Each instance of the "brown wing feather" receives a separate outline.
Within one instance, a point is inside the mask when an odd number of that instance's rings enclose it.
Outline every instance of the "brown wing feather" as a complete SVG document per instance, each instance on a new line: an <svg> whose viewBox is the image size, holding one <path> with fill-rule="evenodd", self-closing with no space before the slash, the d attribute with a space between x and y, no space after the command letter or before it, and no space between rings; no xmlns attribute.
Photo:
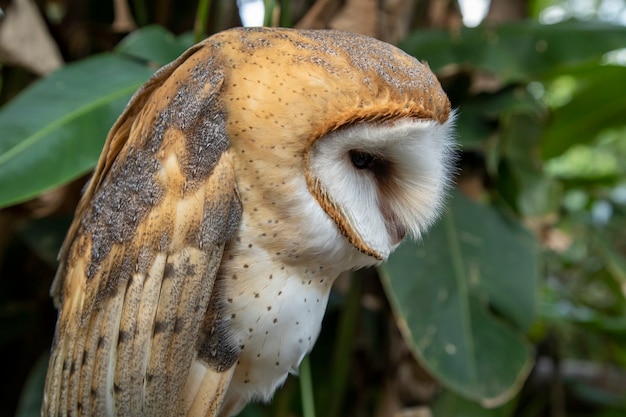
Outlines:
<svg viewBox="0 0 626 417"><path fill-rule="evenodd" d="M79 219L86 210L94 194L99 188L102 181L106 176L123 147L129 140L130 130L138 115L154 91L163 84L176 69L191 55L203 47L201 43L193 46L176 60L161 68L133 95L122 114L118 119L110 131L91 179L87 185L83 196L76 209L74 220L69 229L59 255L59 259L61 263L51 289L51 294L58 305L67 256L70 244L74 241L80 223Z"/></svg>
<svg viewBox="0 0 626 417"><path fill-rule="evenodd" d="M202 346L215 324L206 321L220 318L215 313L219 300L211 300L225 244L235 233L241 214L221 102L217 99L223 78L214 61L209 47L201 44L191 49L180 58L157 73L133 98L111 131L95 172L81 202L61 253L61 264L53 288L60 310L46 384L42 415L69 415L184 415L190 410L199 415L215 415L231 376L233 361L229 358L227 367L215 367L203 360ZM233 355L228 347L219 350Z"/></svg>

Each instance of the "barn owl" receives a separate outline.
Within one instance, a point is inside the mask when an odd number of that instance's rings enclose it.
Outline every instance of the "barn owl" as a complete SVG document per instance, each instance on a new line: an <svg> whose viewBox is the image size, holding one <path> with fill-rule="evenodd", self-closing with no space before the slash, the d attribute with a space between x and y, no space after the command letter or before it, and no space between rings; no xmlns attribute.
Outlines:
<svg viewBox="0 0 626 417"><path fill-rule="evenodd" d="M111 130L93 176L85 190L60 255L60 266L51 291L60 309L48 370L42 412L43 416L229 416L237 414L250 400L268 400L290 372L294 372L317 338L333 281L341 272L382 263L406 235L418 236L437 218L449 179L453 116L448 99L428 67L390 45L362 36L340 32L240 27L220 33L187 50L180 58L159 70L133 97Z"/></svg>

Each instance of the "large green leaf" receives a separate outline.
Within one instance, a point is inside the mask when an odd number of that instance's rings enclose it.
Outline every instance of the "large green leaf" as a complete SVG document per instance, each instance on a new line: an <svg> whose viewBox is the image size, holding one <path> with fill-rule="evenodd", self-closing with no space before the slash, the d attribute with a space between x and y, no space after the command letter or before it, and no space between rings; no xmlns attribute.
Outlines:
<svg viewBox="0 0 626 417"><path fill-rule="evenodd" d="M442 220L421 244L404 243L380 270L385 289L404 335L414 353L431 373L447 387L468 398L488 406L501 405L517 392L531 367L532 356L530 347L516 328L527 329L534 320L538 261L535 240L519 224L491 207L471 202L461 195L456 195ZM493 314L490 307L494 308L500 317Z"/></svg>
<svg viewBox="0 0 626 417"><path fill-rule="evenodd" d="M419 31L410 35L400 44L401 48L420 59L427 61L434 70L439 70L447 65L457 65L487 71L496 74L506 82L532 79L562 67L580 63L592 59L598 59L606 52L624 47L626 43L626 27L601 22L581 21L573 21L550 25L546 25L531 20L527 21L510 23L494 27L482 26L475 28L463 28L457 34L442 30Z"/></svg>
<svg viewBox="0 0 626 417"><path fill-rule="evenodd" d="M151 26L135 32L122 41L114 53L97 55L62 68L31 86L15 99L0 110L0 207L18 203L33 197L45 190L64 183L88 172L96 163L108 131L123 109L132 93L147 80L158 67L174 59L190 45L186 37L176 38L160 27Z"/></svg>
<svg viewBox="0 0 626 417"><path fill-rule="evenodd" d="M62 68L36 83L0 110L0 207L17 203L33 197L46 189L66 182L87 172L95 165L108 130L116 119L131 95L151 74L152 70L131 60L112 54L102 54Z"/></svg>

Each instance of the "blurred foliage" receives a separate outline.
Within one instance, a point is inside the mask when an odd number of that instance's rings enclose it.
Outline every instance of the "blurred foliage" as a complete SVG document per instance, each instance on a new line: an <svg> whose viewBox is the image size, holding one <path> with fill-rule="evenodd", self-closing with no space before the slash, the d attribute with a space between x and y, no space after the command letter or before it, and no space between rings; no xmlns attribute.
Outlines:
<svg viewBox="0 0 626 417"><path fill-rule="evenodd" d="M405 242L385 265L340 279L331 297L322 334L310 358L315 408L321 416L385 416L399 409L427 405L435 417L486 416L503 417L620 416L626 414L626 170L626 99L624 95L626 28L617 24L626 13L624 1L598 1L584 7L572 0L539 0L524 2L527 19L463 27L419 28L409 33L398 46L432 66L457 110L459 153L458 190L451 193L448 211L421 243ZM129 2L139 29L124 36L111 30L112 4L105 2L39 2L55 39L69 64L39 81L23 69L1 65L0 84L0 231L0 349L14 382L1 394L0 415L36 416L55 315L47 293L56 265L55 257L86 175L96 162L107 131L130 96L157 68L175 58L198 37L238 24L234 2L152 2ZM302 415L301 406L312 411L310 388L299 392L296 380L290 378L269 406L250 405L244 416ZM266 1L285 26L298 20L311 3ZM439 1L421 2L435 7Z"/></svg>

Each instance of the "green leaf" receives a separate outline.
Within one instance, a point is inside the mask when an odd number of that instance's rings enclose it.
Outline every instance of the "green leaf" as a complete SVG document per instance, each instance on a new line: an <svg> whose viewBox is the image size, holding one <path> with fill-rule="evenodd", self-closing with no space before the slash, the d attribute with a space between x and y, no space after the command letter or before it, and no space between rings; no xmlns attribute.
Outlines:
<svg viewBox="0 0 626 417"><path fill-rule="evenodd" d="M620 86L626 78L626 67L606 65L581 67L567 73L575 79L578 86L571 99L568 103L554 110L552 119L546 128L542 141L542 156L547 159L560 155L573 145L585 143L589 143L595 139L600 132L608 128L619 126L626 126L626 120L624 116L626 112L626 98Z"/></svg>
<svg viewBox="0 0 626 417"><path fill-rule="evenodd" d="M117 53L129 55L151 63L157 68L174 60L192 45L192 39L188 36L184 35L177 37L161 26L150 25L133 32L127 36L116 46L115 50Z"/></svg>
<svg viewBox="0 0 626 417"><path fill-rule="evenodd" d="M506 82L529 80L563 67L591 60L599 60L604 53L616 49L623 48L626 43L626 27L601 22L583 21L573 21L550 25L544 25L532 20L510 23L494 27L484 26L473 28L463 28L457 33L440 30L418 31L408 36L400 45L402 49L422 60L427 61L433 70L437 71L448 65L453 65L486 71L496 74Z"/></svg>
<svg viewBox="0 0 626 417"><path fill-rule="evenodd" d="M115 54L101 54L62 68L34 84L0 110L0 201L0 207L18 203L33 197L45 190L64 183L88 172L96 163L107 133L131 95L152 73L151 69L134 61Z"/></svg>
<svg viewBox="0 0 626 417"><path fill-rule="evenodd" d="M532 359L531 348L515 327L528 328L534 320L538 256L534 239L516 222L490 207L474 203L457 193L445 217L425 239L424 244L404 243L380 269L384 286L401 329L413 352L439 381L450 389L485 406L497 406L509 400L519 389L531 367ZM495 316L490 310L490 305L509 322Z"/></svg>

